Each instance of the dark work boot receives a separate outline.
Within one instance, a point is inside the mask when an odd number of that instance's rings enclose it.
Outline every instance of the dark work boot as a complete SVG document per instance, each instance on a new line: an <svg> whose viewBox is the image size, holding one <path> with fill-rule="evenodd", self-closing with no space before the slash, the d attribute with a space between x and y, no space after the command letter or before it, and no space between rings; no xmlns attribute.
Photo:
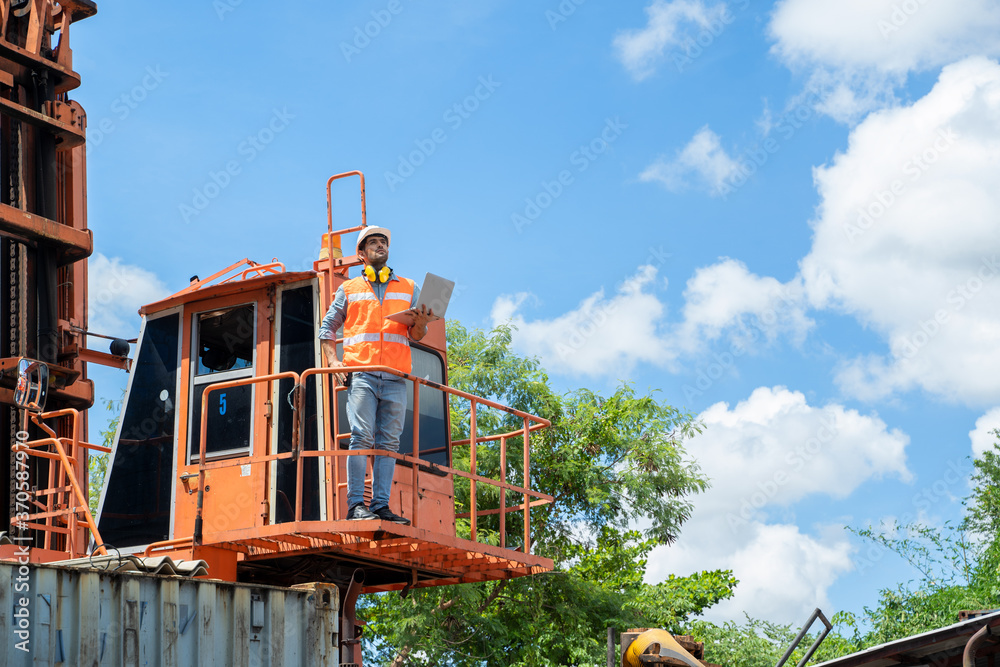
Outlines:
<svg viewBox="0 0 1000 667"><path fill-rule="evenodd" d="M368 510L362 502L351 507L346 518L349 520L374 520L380 518L380 517Z"/></svg>
<svg viewBox="0 0 1000 667"><path fill-rule="evenodd" d="M388 506L387 506L372 510L372 511L376 517L384 521L388 521L404 525L409 525L411 522L407 519L392 512Z"/></svg>

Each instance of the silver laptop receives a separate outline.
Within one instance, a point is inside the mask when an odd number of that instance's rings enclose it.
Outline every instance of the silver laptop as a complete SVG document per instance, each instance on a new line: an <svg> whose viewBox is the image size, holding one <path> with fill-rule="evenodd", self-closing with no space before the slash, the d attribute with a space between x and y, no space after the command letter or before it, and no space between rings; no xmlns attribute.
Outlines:
<svg viewBox="0 0 1000 667"><path fill-rule="evenodd" d="M444 317L455 286L454 282L431 273L427 273L420 291L420 295L414 308L391 315L385 318L409 325L413 325L413 309L420 310L421 306L425 306L429 310L434 312L429 321L435 321Z"/></svg>

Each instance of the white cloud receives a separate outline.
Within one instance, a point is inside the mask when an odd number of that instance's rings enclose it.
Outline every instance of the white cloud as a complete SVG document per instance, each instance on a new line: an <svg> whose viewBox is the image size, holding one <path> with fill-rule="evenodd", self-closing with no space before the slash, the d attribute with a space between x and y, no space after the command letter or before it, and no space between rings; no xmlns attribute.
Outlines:
<svg viewBox="0 0 1000 667"><path fill-rule="evenodd" d="M901 74L941 66L971 55L1000 54L1000 8L994 0L950 0L946 3L927 0L844 0L834 3L817 0L782 0L775 6L769 27L770 36L776 41L772 51L792 66L824 66L851 71L872 69L891 74Z"/></svg>
<svg viewBox="0 0 1000 667"><path fill-rule="evenodd" d="M991 450L994 444L997 443L997 436L992 432L996 429L1000 428L1000 407L995 407L987 412L976 421L975 429L969 432L972 448L973 457L979 457L986 451Z"/></svg>
<svg viewBox="0 0 1000 667"><path fill-rule="evenodd" d="M688 282L685 291L684 322L679 328L680 339L687 349L694 349L700 342L718 339L726 329L731 331L734 342L743 345L753 341L762 333L767 340L774 340L779 333L786 332L799 344L815 323L805 315L802 284L798 278L784 285L773 277L761 277L751 273L743 263L729 258L724 258L716 264L698 269Z"/></svg>
<svg viewBox="0 0 1000 667"><path fill-rule="evenodd" d="M842 71L832 72L820 68L812 73L806 86L805 98L813 100L812 106L818 112L829 116L839 123L854 124L872 110L889 107L897 103L895 90L904 83L906 77L870 70L847 72Z"/></svg>
<svg viewBox="0 0 1000 667"><path fill-rule="evenodd" d="M760 116L755 122L759 134L763 137L769 136L775 124L772 112L768 101L765 97L763 101L763 109Z"/></svg>
<svg viewBox="0 0 1000 667"><path fill-rule="evenodd" d="M776 505L787 506L815 492L841 498L848 496L865 480L890 474L906 479L910 477L905 462L905 449L909 439L897 430L889 431L882 420L833 404L820 408L808 405L803 394L780 387L761 387L731 409L726 403L716 403L699 416L707 431L691 440L688 448L713 481L713 492L707 495L710 501L698 504L714 512L724 513L730 526L755 517L760 507Z"/></svg>
<svg viewBox="0 0 1000 667"><path fill-rule="evenodd" d="M670 573L683 573L712 568L730 568L741 582L733 599L712 609L709 616L715 620L739 620L744 612L782 622L798 622L815 607L826 603L826 592L840 574L850 569L851 546L842 531L828 531L821 527L811 536L786 521L771 522L772 514L787 515L790 506L809 496L824 496L834 500L846 498L866 481L891 476L910 481L904 452L910 438L873 416L866 416L837 404L810 407L803 394L780 387L761 387L733 408L723 402L709 407L699 417L706 427L705 432L689 441L687 448L712 481L712 487L697 500L695 511L675 545L658 549L650 560L649 579L658 580Z"/></svg>
<svg viewBox="0 0 1000 667"><path fill-rule="evenodd" d="M866 112L894 103L893 90L904 83L909 73L942 66L968 56L1000 54L1000 8L994 0L956 0L946 3L927 0L847 0L835 3L812 0L782 0L776 6L769 25L770 36L776 41L771 50L791 68L809 73L809 87L819 92L822 100L816 108L842 122L854 122Z"/></svg>
<svg viewBox="0 0 1000 667"><path fill-rule="evenodd" d="M1000 405L1000 345L1000 313L992 306L1000 300L1000 253L993 253L1000 231L1000 65L984 58L973 58L945 67L932 91L914 103L871 114L850 133L847 149L813 173L820 200L813 222L813 246L800 263L800 275L787 282L753 274L739 262L728 258L698 270L687 282L682 318L667 321L665 300L641 285L630 295L647 310L623 309L624 316L594 327L594 312L626 300L595 293L572 312L550 320L528 321L509 297L497 307L507 316L517 315L525 333L514 340L557 370L580 374L590 363L576 350L622 364L615 372L627 372L637 362L676 369L675 362L727 337L735 345L754 337L768 343L785 334L798 344L813 326L808 309L831 310L850 315L887 342L886 352L845 359L835 373L842 391L853 397L872 401L900 391L922 389L950 400L980 406ZM587 331L587 345L565 347L565 340Z"/></svg>
<svg viewBox="0 0 1000 667"><path fill-rule="evenodd" d="M609 374L627 375L635 364L641 362L662 366L669 363L674 355L660 333L667 307L651 292L657 273L654 266L642 266L636 274L618 286L615 294L607 298L602 289L584 299L576 309L549 320L526 320L520 311L531 295L501 296L494 303L490 316L494 325L509 321L516 326L515 345L526 354L539 357L547 370L577 375L594 376Z"/></svg>
<svg viewBox="0 0 1000 667"><path fill-rule="evenodd" d="M851 132L847 151L836 156L831 164L814 171L821 202L814 222L813 248L801 263L801 273L810 302L817 308L831 308L850 314L888 340L888 354L863 356L850 360L838 372L838 382L850 395L872 400L896 391L921 388L950 399L979 405L1000 403L1000 346L1000 316L993 305L1000 299L1000 265L994 251L1000 228L1000 65L975 57L945 68L936 86L913 105L873 113Z"/></svg>
<svg viewBox="0 0 1000 667"><path fill-rule="evenodd" d="M109 258L96 252L88 261L88 283L89 299L88 330L98 333L132 339L138 334L140 322L137 311L143 305L157 301L170 293L155 274L145 269L124 263L120 258Z"/></svg>
<svg viewBox="0 0 1000 667"><path fill-rule="evenodd" d="M709 6L700 0L655 0L645 9L649 19L644 29L622 31L615 37L614 44L620 60L636 80L641 80L652 74L667 47L683 44L687 28L707 29L713 26L722 25L726 9L725 2Z"/></svg>
<svg viewBox="0 0 1000 667"><path fill-rule="evenodd" d="M852 570L852 546L844 537L827 534L816 537L802 533L796 525L752 522L739 542L718 546L711 543L718 538L710 533L703 534L709 545L659 547L651 554L650 581L664 578L671 572L686 573L708 569L731 569L739 582L734 596L710 608L704 615L705 619L718 623L744 620L744 614L778 623L799 624L817 607L830 608L827 592L840 575Z"/></svg>
<svg viewBox="0 0 1000 667"><path fill-rule="evenodd" d="M661 157L643 171L639 177L642 182L658 182L671 191L680 191L695 185L706 188L711 195L716 196L723 194L727 189L726 181L740 169L739 164L721 145L719 136L706 126L699 130L685 147L671 160ZM695 183L690 181L693 174Z"/></svg>
<svg viewBox="0 0 1000 667"><path fill-rule="evenodd" d="M705 352L706 344L726 336L736 354L741 354L773 341L780 335L787 335L798 344L815 323L804 314L804 292L800 281L796 279L787 284L751 273L743 263L725 257L716 264L699 269L687 283L684 294L686 300L681 321L669 321L666 305L654 290L658 271L654 266L641 266L636 274L618 286L613 296L607 297L603 289L588 296L575 309L549 319L528 320L523 311L537 298L530 294L504 295L497 298L490 312L493 325L509 322L515 325L514 344L520 352L540 358L544 367L551 371L571 375L625 377L638 363L676 370L674 363L680 355L694 355Z"/></svg>

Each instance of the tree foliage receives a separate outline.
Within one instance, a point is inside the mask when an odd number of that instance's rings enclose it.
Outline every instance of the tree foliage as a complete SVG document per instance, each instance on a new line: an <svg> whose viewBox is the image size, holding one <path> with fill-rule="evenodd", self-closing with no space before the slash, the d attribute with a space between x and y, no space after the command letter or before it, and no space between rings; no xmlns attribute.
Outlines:
<svg viewBox="0 0 1000 667"><path fill-rule="evenodd" d="M372 663L455 665L605 665L607 627L680 627L696 613L731 595L736 582L729 571L702 572L652 585L643 582L650 550L673 540L692 511L692 495L707 488L707 480L684 450L684 441L700 429L693 417L623 384L609 397L585 390L558 396L537 360L521 357L511 350L511 328L502 326L488 332L468 330L453 321L448 328L450 386L551 420L552 427L531 435L530 488L554 496L554 503L531 510L532 552L552 558L556 569L551 573L504 581L411 591L405 600L394 594L373 596L362 604L372 641L365 648ZM476 436L510 432L523 426L519 417L476 406ZM451 400L453 440L468 438L472 405L466 400ZM476 464L481 475L498 475L501 466L498 441L479 446ZM523 484L522 442L509 440L506 467L509 482ZM499 507L500 494L477 485L477 509ZM469 511L469 485L455 481L458 512ZM480 520L476 535L497 533L496 515ZM469 467L468 449L454 448L454 467ZM508 516L508 532L518 535L517 514ZM519 496L504 499L508 507L521 503Z"/></svg>
<svg viewBox="0 0 1000 667"><path fill-rule="evenodd" d="M987 538L1000 536L1000 449L996 445L986 451L974 461L974 470L971 481L972 494L964 501L967 509L963 526L967 531L981 535ZM1000 442L1000 429L996 429L992 433Z"/></svg>
<svg viewBox="0 0 1000 667"><path fill-rule="evenodd" d="M857 614L842 612L833 615L834 631L828 636L811 662L816 663L955 623L961 610L997 608L1000 595L1000 446L995 445L973 461L970 496L963 501L967 511L961 523L933 527L916 523L901 525L892 524L848 529L869 542L875 553L895 555L913 567L917 577L881 590L876 604ZM776 625L760 620L748 619L742 624L728 623L721 626L696 621L690 630L697 638L706 642L706 660L731 667L763 667L775 664L795 634L793 627ZM789 663L796 663L804 648L795 653ZM807 646L812 639L807 638L802 645ZM1000 431L993 434L1000 440Z"/></svg>
<svg viewBox="0 0 1000 667"><path fill-rule="evenodd" d="M996 445L974 460L970 496L963 501L967 511L961 524L946 523L940 528L917 524L880 526L877 530L871 527L855 531L884 551L895 553L910 564L919 574L919 579L881 590L878 603L874 608L865 608L861 618L848 618L854 641L860 647L875 645L955 623L960 610L995 608L1000 591L1000 449Z"/></svg>
<svg viewBox="0 0 1000 667"><path fill-rule="evenodd" d="M89 451L88 462L88 500L91 513L96 516L100 497L100 493L105 480L110 454ZM110 448L113 444L115 434L118 428L123 398L116 400L104 399L105 409L116 415L100 433L103 446Z"/></svg>
<svg viewBox="0 0 1000 667"><path fill-rule="evenodd" d="M880 591L878 602L874 607L865 607L861 615L844 614L844 629L857 650L957 623L959 611L995 607L997 595L996 543L978 544L971 542L962 528L947 524L940 529L913 524L905 526L882 527L878 530L867 528L856 532L882 548L895 553L915 567L920 574L916 581L904 582Z"/></svg>

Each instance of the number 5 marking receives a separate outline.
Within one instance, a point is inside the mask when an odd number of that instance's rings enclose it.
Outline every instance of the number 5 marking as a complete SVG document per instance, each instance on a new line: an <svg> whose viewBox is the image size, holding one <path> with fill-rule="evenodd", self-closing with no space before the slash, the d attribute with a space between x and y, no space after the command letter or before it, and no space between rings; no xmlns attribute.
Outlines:
<svg viewBox="0 0 1000 667"><path fill-rule="evenodd" d="M220 393L220 408L219 415L225 415L226 411L226 393Z"/></svg>

